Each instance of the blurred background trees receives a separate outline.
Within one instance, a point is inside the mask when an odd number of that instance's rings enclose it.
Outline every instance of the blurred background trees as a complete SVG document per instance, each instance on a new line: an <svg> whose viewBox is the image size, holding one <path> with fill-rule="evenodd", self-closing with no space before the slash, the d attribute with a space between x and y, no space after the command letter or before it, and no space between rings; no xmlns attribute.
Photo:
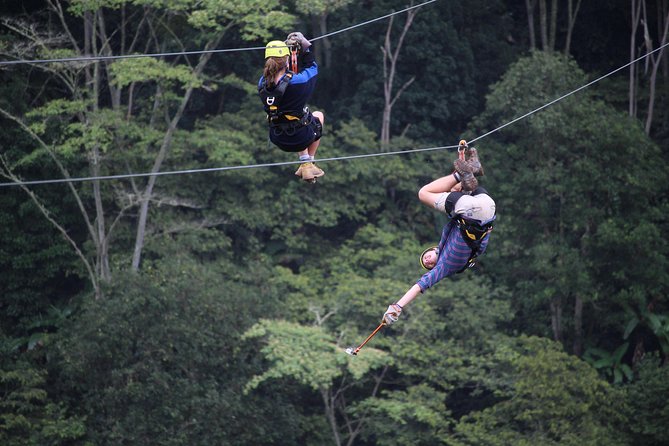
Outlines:
<svg viewBox="0 0 669 446"><path fill-rule="evenodd" d="M321 158L450 145L479 137L654 50L650 57L476 142L487 173L481 180L496 200L499 214L489 249L476 269L444 281L407 308L398 324L381 332L354 359L342 353L374 330L386 306L402 295L421 274L417 254L436 241L446 217L417 203L418 187L451 171L454 153L444 150L322 163L327 174L314 188L296 181L292 166L23 186L3 184L0 196L0 357L0 437L2 444L325 445L665 444L667 436L666 382L669 329L667 246L667 171L669 76L666 51L667 0L600 3L576 1L442 1L321 39L317 37L407 8L396 0L293 2L263 1L33 1L3 5L0 50L5 61L20 59L33 62L0 65L0 173L4 182L149 173L295 161L267 142L265 119L254 89L263 64L261 50L59 62L35 62L39 59L95 57L257 47L297 29L313 40L321 74L311 105L327 115Z"/></svg>

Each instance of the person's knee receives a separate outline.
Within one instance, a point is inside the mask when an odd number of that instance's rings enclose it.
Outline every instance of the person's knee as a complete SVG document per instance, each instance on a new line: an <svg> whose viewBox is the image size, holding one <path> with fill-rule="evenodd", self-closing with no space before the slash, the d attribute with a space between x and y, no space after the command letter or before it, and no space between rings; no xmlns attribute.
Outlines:
<svg viewBox="0 0 669 446"><path fill-rule="evenodd" d="M429 193L426 189L426 186L423 186L418 192L418 197L420 201L425 203L427 201L425 200L429 200Z"/></svg>
<svg viewBox="0 0 669 446"><path fill-rule="evenodd" d="M440 197L441 194L431 191L427 185L421 188L418 193L418 197L421 202L426 205L430 207L437 208L436 202Z"/></svg>

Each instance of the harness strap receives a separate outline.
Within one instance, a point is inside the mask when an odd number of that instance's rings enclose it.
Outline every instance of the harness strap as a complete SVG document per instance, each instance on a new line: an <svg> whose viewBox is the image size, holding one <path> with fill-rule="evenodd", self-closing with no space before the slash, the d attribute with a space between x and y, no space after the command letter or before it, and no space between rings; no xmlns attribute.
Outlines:
<svg viewBox="0 0 669 446"><path fill-rule="evenodd" d="M271 122L275 121L284 116L290 116L289 120L296 117L287 114L295 112L291 111L279 112L279 107L284 93L294 74L292 71L287 71L284 76L272 91L268 90L267 81L266 78L261 89L259 89L259 93L263 99L267 114L267 118ZM302 117L297 117L299 119Z"/></svg>
<svg viewBox="0 0 669 446"><path fill-rule="evenodd" d="M454 218L455 224L461 232L465 241L472 252L466 264L458 273L462 272L468 268L472 267L476 264L476 260L481 249L481 245L483 238L493 230L492 222L494 218L486 223L481 225L478 221L468 219L459 215Z"/></svg>

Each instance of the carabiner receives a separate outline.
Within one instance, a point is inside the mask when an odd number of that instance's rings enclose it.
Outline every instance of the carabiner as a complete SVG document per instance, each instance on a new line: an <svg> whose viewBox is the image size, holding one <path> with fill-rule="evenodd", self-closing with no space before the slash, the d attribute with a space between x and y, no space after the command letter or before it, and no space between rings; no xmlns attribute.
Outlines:
<svg viewBox="0 0 669 446"><path fill-rule="evenodd" d="M468 148L468 144L467 144L466 140L462 139L464 140L460 140L458 148L458 156L460 160L464 161L465 159L465 152Z"/></svg>

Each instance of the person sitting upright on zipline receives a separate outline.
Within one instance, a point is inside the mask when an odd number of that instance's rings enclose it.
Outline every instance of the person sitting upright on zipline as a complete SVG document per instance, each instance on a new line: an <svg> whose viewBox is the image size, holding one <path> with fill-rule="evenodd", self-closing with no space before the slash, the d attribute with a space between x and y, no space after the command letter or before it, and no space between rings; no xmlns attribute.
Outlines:
<svg viewBox="0 0 669 446"><path fill-rule="evenodd" d="M290 33L285 43L277 40L267 43L265 51L265 67L258 83L258 92L266 112L269 126L269 137L272 143L285 152L299 152L299 158L302 163L294 174L306 181L314 182L315 178L323 176L324 172L313 163L322 135L324 115L321 111L311 112L306 105L315 88L318 68L311 48L312 44L299 32ZM289 46L299 48L299 57L296 62L300 72L290 71L289 60L291 53Z"/></svg>
<svg viewBox="0 0 669 446"><path fill-rule="evenodd" d="M385 323L389 325L397 321L404 307L410 303L420 294L444 278L463 271L475 264L476 258L486 250L493 221L496 217L495 203L486 190L478 185L477 177L484 173L475 148L468 149L465 142L461 141L460 151L463 155L454 162L455 171L451 174L435 180L421 188L418 195L421 202L449 215L450 220L443 228L439 244L424 251L419 258L421 265L428 270L404 295L400 300L389 306L383 316Z"/></svg>

